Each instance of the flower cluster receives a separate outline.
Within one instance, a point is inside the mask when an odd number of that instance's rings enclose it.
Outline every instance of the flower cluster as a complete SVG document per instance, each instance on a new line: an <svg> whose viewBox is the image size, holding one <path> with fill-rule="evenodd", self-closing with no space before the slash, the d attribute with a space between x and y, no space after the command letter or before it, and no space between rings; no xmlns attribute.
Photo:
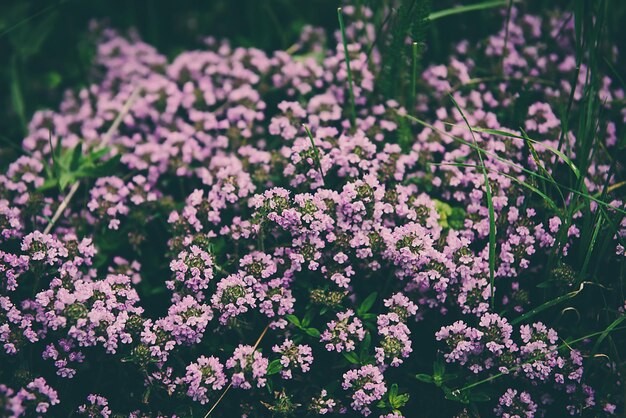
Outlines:
<svg viewBox="0 0 626 418"><path fill-rule="evenodd" d="M532 418L537 410L537 404L533 402L530 396L527 392L522 392L518 394L518 390L509 389L500 397L498 406L495 410L496 415L505 418L512 418L516 417L525 418Z"/></svg>
<svg viewBox="0 0 626 418"><path fill-rule="evenodd" d="M105 397L95 394L90 394L87 398L88 403L79 406L78 411L79 414L90 418L109 418L111 415L111 410L108 406L108 401Z"/></svg>
<svg viewBox="0 0 626 418"><path fill-rule="evenodd" d="M384 381L384 377L378 368L372 365L366 365L357 370L351 370L345 373L343 377L344 379L342 385L343 389L350 391L352 399L351 406L357 411L361 412L365 417L372 413L370 406L375 402L380 400L387 391Z"/></svg>
<svg viewBox="0 0 626 418"><path fill-rule="evenodd" d="M218 358L212 356L210 357L200 356L197 361L187 366L185 376L179 380L188 386L187 393L194 401L198 401L202 404L206 404L209 400L208 394L214 391L221 390L225 385L227 381L223 366Z"/></svg>
<svg viewBox="0 0 626 418"><path fill-rule="evenodd" d="M29 416L34 416L44 414L53 406L60 402L57 392L49 386L43 377L38 377L18 390L14 390L3 384L0 385L0 398L2 401L0 404L1 411L8 416L14 417Z"/></svg>
<svg viewBox="0 0 626 418"><path fill-rule="evenodd" d="M280 363L283 368L280 373L284 379L292 379L292 370L298 368L304 373L310 370L313 359L311 347L306 345L297 345L291 340L287 339L280 345L276 345L272 348L273 352L280 354Z"/></svg>
<svg viewBox="0 0 626 418"><path fill-rule="evenodd" d="M226 362L226 367L233 370L231 381L234 388L252 389L252 383L255 383L257 387L264 387L266 383L265 375L267 374L268 360L262 356L260 352L256 351L252 346L239 345L235 350L232 356Z"/></svg>
<svg viewBox="0 0 626 418"><path fill-rule="evenodd" d="M602 276L593 252L579 258L586 242L598 251L610 248L607 266L623 268L626 224L617 155L626 119L623 87L609 77L583 88L592 71L579 55L575 23L562 13L534 17L523 5L514 4L500 31L480 42L459 41L445 63L425 63L410 99L387 97L384 75L394 65L384 53L397 35L377 37L376 17L405 13L394 1L377 11L361 6L345 6L346 36L307 26L291 50L267 52L207 37L198 49L167 58L132 32L125 34L93 24L98 43L92 84L67 94L57 110L36 111L21 146L26 155L8 163L0 181L0 414L15 417L41 414L146 417L203 416L216 401L224 416L357 414L401 418L438 397L447 398L438 416L479 412L505 417L562 416L606 416L622 411L618 357L597 355L605 344L622 319L610 319L603 333L586 332L587 324L625 311L613 274ZM81 178L77 194L58 193L49 169L58 155L68 155L78 149L115 171ZM595 101L610 120L580 134L560 109L584 115ZM601 316L576 304L591 279L606 305ZM591 152L575 140L581 134L600 139L602 152ZM572 305L555 320L554 307L566 301ZM560 318L575 314L580 327ZM616 49L602 60L616 62ZM489 69L497 69L498 77L484 77Z"/></svg>
<svg viewBox="0 0 626 418"><path fill-rule="evenodd" d="M209 281L213 278L213 263L210 254L196 245L191 245L188 251L183 250L178 255L176 259L170 262L170 268L175 276L174 280L166 282L168 289L173 290L178 290L177 287L182 288L178 293L183 292L189 292L197 296L196 298L202 300L203 296L202 290L207 289Z"/></svg>
<svg viewBox="0 0 626 418"><path fill-rule="evenodd" d="M325 343L326 349L330 351L334 350L338 352L347 351L345 352L353 351L356 346L356 342L363 340L365 336L365 331L360 320L354 315L354 311L350 310L337 313L337 319L331 321L327 324L327 328L321 335L320 341Z"/></svg>

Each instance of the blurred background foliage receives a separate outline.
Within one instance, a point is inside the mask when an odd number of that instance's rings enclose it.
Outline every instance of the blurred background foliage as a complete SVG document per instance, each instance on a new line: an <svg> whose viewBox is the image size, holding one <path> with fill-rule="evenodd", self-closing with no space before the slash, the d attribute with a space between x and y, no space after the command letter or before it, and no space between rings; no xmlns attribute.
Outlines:
<svg viewBox="0 0 626 418"><path fill-rule="evenodd" d="M55 108L67 88L79 88L88 84L95 45L89 31L89 21L102 21L116 29L136 28L143 39L171 58L183 50L199 47L201 38L208 36L230 39L234 45L252 46L269 51L287 48L295 42L302 27L306 24L324 27L329 33L338 27L336 9L338 0L156 0L1 0L0 6L0 159L8 160L25 134L27 125L34 111L43 108ZM430 9L423 8L424 2L415 0L394 0L397 6L395 19L377 15L380 33L388 35L394 30L401 34L392 44L401 49L383 51L384 62L382 86L392 93L399 88L395 80L410 76L410 69L398 64L400 57L406 57L411 51L401 51L404 34L420 34L423 56L422 62L441 62L449 54L451 42L462 38L477 40L501 28L502 19L494 19L494 10L485 10L450 16L427 25L419 24L420 18L430 12L478 2L467 0L431 0ZM612 0L608 33L622 51L626 41L621 27L626 19L626 0ZM524 0L530 10L555 7L570 8L579 0ZM389 0L354 0L342 4L368 4L377 14ZM626 64L623 53L618 69L624 79ZM504 16L505 6L499 12Z"/></svg>

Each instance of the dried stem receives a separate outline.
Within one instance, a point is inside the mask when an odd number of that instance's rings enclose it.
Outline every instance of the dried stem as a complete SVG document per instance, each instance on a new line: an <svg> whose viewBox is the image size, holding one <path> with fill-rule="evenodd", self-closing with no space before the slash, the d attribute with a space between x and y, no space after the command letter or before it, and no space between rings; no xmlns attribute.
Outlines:
<svg viewBox="0 0 626 418"><path fill-rule="evenodd" d="M136 88L127 100L111 126L104 135L101 143L95 148L98 150L105 148L108 144L123 119L138 96L140 89ZM61 216L78 189L80 185L80 180L73 183L69 191L57 209L52 218L42 233L49 234L52 228Z"/></svg>
<svg viewBox="0 0 626 418"><path fill-rule="evenodd" d="M204 417L204 418L208 418L225 396L232 386L232 383L229 383L229 384L218 399L213 405ZM255 352L258 347L258 346L266 334L269 328L269 323L264 329L256 341L253 347L253 353Z"/></svg>

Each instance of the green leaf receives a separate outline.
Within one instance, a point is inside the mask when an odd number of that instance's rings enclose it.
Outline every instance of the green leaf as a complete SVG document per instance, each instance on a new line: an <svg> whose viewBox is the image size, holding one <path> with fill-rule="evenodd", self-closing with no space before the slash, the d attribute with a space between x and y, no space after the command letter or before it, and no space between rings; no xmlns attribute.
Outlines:
<svg viewBox="0 0 626 418"><path fill-rule="evenodd" d="M50 152L52 160L52 175L53 177L57 177L59 176L59 172L60 170L58 165L59 165L57 156L57 152L55 148L52 143L52 133L49 129L49 136L48 141L49 139ZM61 145L60 144L61 139L59 136L59 139L57 143L57 147Z"/></svg>
<svg viewBox="0 0 626 418"><path fill-rule="evenodd" d="M545 143L531 138L518 135L512 133L494 129L482 128L478 127L469 128L473 131L487 133L505 137L521 139L537 144L545 148L557 156L570 167L570 168L575 175L577 179L580 179L580 171L569 157L559 150Z"/></svg>
<svg viewBox="0 0 626 418"><path fill-rule="evenodd" d="M562 280L548 280L538 284L536 287L542 289L552 288L563 282Z"/></svg>
<svg viewBox="0 0 626 418"><path fill-rule="evenodd" d="M48 190L58 187L59 185L58 179L54 178L49 178L44 181L44 182L37 190L42 192Z"/></svg>
<svg viewBox="0 0 626 418"><path fill-rule="evenodd" d="M469 404L469 400L465 392L458 390L454 390L454 391L448 388L444 387L443 389L445 394L446 399L458 402L465 404Z"/></svg>
<svg viewBox="0 0 626 418"><path fill-rule="evenodd" d="M313 309L309 309L303 318L302 321L302 326L304 327L308 327L310 324L315 314L314 310Z"/></svg>
<svg viewBox="0 0 626 418"><path fill-rule="evenodd" d="M323 181L325 181L324 174L321 164L321 160L320 158L319 151L315 143L314 138L308 126L303 124L303 126L310 140L311 146L313 150L316 164Z"/></svg>
<svg viewBox="0 0 626 418"><path fill-rule="evenodd" d="M314 338L320 338L321 334L319 330L315 328L306 328L305 331L308 335Z"/></svg>
<svg viewBox="0 0 626 418"><path fill-rule="evenodd" d="M483 392L471 392L469 396L469 400L471 401L478 402L486 402L490 400L489 396Z"/></svg>
<svg viewBox="0 0 626 418"><path fill-rule="evenodd" d="M371 321L364 321L363 325L368 329L373 331L377 329L377 325L375 322ZM375 315L373 314L365 314L368 315L373 315L375 318Z"/></svg>
<svg viewBox="0 0 626 418"><path fill-rule="evenodd" d="M91 167L87 166L83 166L78 169L76 173L77 178L94 178L106 176L114 174L117 170L121 157L119 154L102 163Z"/></svg>
<svg viewBox="0 0 626 418"><path fill-rule="evenodd" d="M436 377L442 377L445 373L445 364L441 359L437 359L433 364L433 369L435 378Z"/></svg>
<svg viewBox="0 0 626 418"><path fill-rule="evenodd" d="M58 87L61 83L63 80L61 75L57 72L51 71L53 72L48 72L45 76L45 84L46 82L48 88L50 89L54 89Z"/></svg>
<svg viewBox="0 0 626 418"><path fill-rule="evenodd" d="M371 294L366 297L366 298L357 309L357 313L358 315L362 315L366 313L371 309L374 304L377 297L377 292L372 292Z"/></svg>
<svg viewBox="0 0 626 418"><path fill-rule="evenodd" d="M389 398L392 399L398 394L398 386L395 382L391 387L389 393Z"/></svg>
<svg viewBox="0 0 626 418"><path fill-rule="evenodd" d="M361 346L360 355L362 359L368 352L371 345L372 340L371 333L367 332L365 337Z"/></svg>
<svg viewBox="0 0 626 418"><path fill-rule="evenodd" d="M453 380L457 378L458 378L458 374L444 374L442 378L441 377L442 383L444 383Z"/></svg>
<svg viewBox="0 0 626 418"><path fill-rule="evenodd" d="M70 172L65 171L61 173L61 174L58 181L59 183L59 187L62 191L65 190L68 185L72 184L75 180L75 179L74 175Z"/></svg>
<svg viewBox="0 0 626 418"><path fill-rule="evenodd" d="M478 147L471 142L450 134L450 133L413 116L396 112L400 116L408 119L423 126L427 127L440 134L475 149L483 154L488 155L502 163L515 168L535 178L543 178L540 174L536 173L506 159L493 152L487 151ZM565 190L593 201L604 207L621 214L626 215L626 211L620 207L611 204L586 193L559 183L558 188ZM494 131L475 127L472 131L479 132L485 132ZM516 178L497 170L491 169L490 170L514 179ZM518 138L523 138L518 136L506 133L506 136ZM525 182L520 182L523 186L528 187ZM458 126L454 124L447 124L451 126ZM454 165L452 162L445 165ZM585 188L584 182L581 187ZM408 184L405 180L404 184Z"/></svg>
<svg viewBox="0 0 626 418"><path fill-rule="evenodd" d="M322 64L325 57L323 51L315 51L307 53L296 55L292 55L292 59L296 62L303 62L311 58L313 58L318 64Z"/></svg>
<svg viewBox="0 0 626 418"><path fill-rule="evenodd" d="M396 410L403 407L407 403L410 398L410 394L400 394L392 397L390 396L389 398L392 409Z"/></svg>
<svg viewBox="0 0 626 418"><path fill-rule="evenodd" d="M100 160L103 156L107 154L111 151L111 147L105 147L92 151L87 154L87 158L90 160L95 161Z"/></svg>
<svg viewBox="0 0 626 418"><path fill-rule="evenodd" d="M439 219L438 223L444 228L449 228L448 218L452 213L452 207L448 204L442 201L435 199L435 208L439 216Z"/></svg>
<svg viewBox="0 0 626 418"><path fill-rule="evenodd" d="M285 319L294 325L299 328L301 328L301 323L299 319L294 315L292 314L287 314L289 315L285 315Z"/></svg>
<svg viewBox="0 0 626 418"><path fill-rule="evenodd" d="M433 379L432 376L425 374L417 374L416 377L419 381L426 383L431 384L433 383Z"/></svg>
<svg viewBox="0 0 626 418"><path fill-rule="evenodd" d="M360 364L360 361L357 355L353 352L343 352L343 357L349 362L353 364L358 365Z"/></svg>
<svg viewBox="0 0 626 418"><path fill-rule="evenodd" d="M279 373L283 368L282 364L281 364L279 359L275 359L270 362L267 369L267 375L273 375Z"/></svg>
<svg viewBox="0 0 626 418"><path fill-rule="evenodd" d="M79 165L82 159L82 143L79 142L73 149L71 153L71 160L69 164L69 169L72 171L76 171L79 167Z"/></svg>
<svg viewBox="0 0 626 418"><path fill-rule="evenodd" d="M51 148L51 152L52 152L57 161L58 162L61 156L62 146L63 137L59 136L57 141L56 148Z"/></svg>

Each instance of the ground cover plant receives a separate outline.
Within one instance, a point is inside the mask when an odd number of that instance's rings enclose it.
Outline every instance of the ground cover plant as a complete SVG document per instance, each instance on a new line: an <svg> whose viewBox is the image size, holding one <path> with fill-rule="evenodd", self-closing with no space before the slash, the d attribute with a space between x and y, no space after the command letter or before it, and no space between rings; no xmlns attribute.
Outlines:
<svg viewBox="0 0 626 418"><path fill-rule="evenodd" d="M590 417L623 415L626 224L624 158L626 107L621 59L613 34L614 1L606 0L538 8L517 2L491 1L447 8L416 0L389 2L356 2L329 9L334 27L303 26L291 47L269 51L206 35L199 46L167 57L135 31L115 28L97 19L88 28L95 47L88 86L68 89L57 107L36 111L0 177L0 416L172 417L369 416L384 418L417 417ZM432 26L446 19L472 19L473 13L488 13L490 23L469 38L432 36ZM450 44L446 54L437 54L437 45Z"/></svg>

